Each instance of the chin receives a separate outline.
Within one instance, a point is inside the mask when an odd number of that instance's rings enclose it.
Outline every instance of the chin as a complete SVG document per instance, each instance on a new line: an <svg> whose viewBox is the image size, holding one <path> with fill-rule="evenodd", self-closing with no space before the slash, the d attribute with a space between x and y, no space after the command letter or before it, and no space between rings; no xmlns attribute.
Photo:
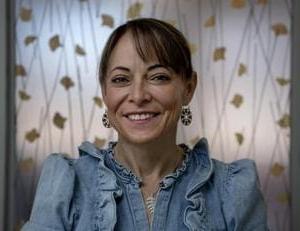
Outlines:
<svg viewBox="0 0 300 231"><path fill-rule="evenodd" d="M125 141L136 144L143 144L152 143L158 141L162 141L166 139L167 137L171 139L174 137L176 138L176 128L173 129L169 130L168 131L168 132L163 129L157 129L154 131L129 131L123 130L123 132L119 131L118 132L120 138Z"/></svg>
<svg viewBox="0 0 300 231"><path fill-rule="evenodd" d="M127 141L128 142L138 144L143 144L150 143L159 139L161 137L159 136L152 136L149 134L132 134L123 136L122 135L122 139Z"/></svg>

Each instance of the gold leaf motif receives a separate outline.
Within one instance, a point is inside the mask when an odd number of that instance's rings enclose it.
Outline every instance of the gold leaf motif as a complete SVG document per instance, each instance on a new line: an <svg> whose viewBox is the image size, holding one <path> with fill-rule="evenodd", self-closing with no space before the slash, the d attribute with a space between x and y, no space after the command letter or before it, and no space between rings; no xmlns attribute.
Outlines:
<svg viewBox="0 0 300 231"><path fill-rule="evenodd" d="M100 149L101 148L105 145L106 141L106 139L103 139L96 137L95 136L94 145Z"/></svg>
<svg viewBox="0 0 300 231"><path fill-rule="evenodd" d="M197 51L197 45L193 43L189 43L188 46L189 44L189 48L192 55L196 53Z"/></svg>
<svg viewBox="0 0 300 231"><path fill-rule="evenodd" d="M257 0L257 4L266 5L268 2L268 0Z"/></svg>
<svg viewBox="0 0 300 231"><path fill-rule="evenodd" d="M290 197L289 193L285 192L278 194L276 198L276 200L280 203L285 204L289 203L290 199Z"/></svg>
<svg viewBox="0 0 300 231"><path fill-rule="evenodd" d="M15 72L16 76L22 76L23 77L27 75L26 71L23 65L19 64L20 65L17 64L15 68Z"/></svg>
<svg viewBox="0 0 300 231"><path fill-rule="evenodd" d="M74 82L72 80L69 76L64 76L61 80L60 82L64 87L66 90L70 90L69 89L74 86Z"/></svg>
<svg viewBox="0 0 300 231"><path fill-rule="evenodd" d="M244 141L244 137L242 133L237 133L239 132L235 133L235 136L237 141L240 146L242 145Z"/></svg>
<svg viewBox="0 0 300 231"><path fill-rule="evenodd" d="M232 104L237 108L238 108L242 105L243 101L243 96L239 94L235 94L231 102L231 104Z"/></svg>
<svg viewBox="0 0 300 231"><path fill-rule="evenodd" d="M133 4L128 8L127 13L127 19L131 19L135 18L140 17L140 14L143 7L143 4L138 2Z"/></svg>
<svg viewBox="0 0 300 231"><path fill-rule="evenodd" d="M103 14L101 15L102 19L102 25L107 26L111 28L115 27L114 26L114 19L111 15Z"/></svg>
<svg viewBox="0 0 300 231"><path fill-rule="evenodd" d="M36 129L35 128L25 134L25 138L28 142L32 143L33 142L40 137L40 135Z"/></svg>
<svg viewBox="0 0 300 231"><path fill-rule="evenodd" d="M290 115L288 114L284 114L277 122L280 127L283 128L289 128L290 126Z"/></svg>
<svg viewBox="0 0 300 231"><path fill-rule="evenodd" d="M231 6L234 8L241 9L239 8L244 8L246 4L246 1L244 0L231 0Z"/></svg>
<svg viewBox="0 0 300 231"><path fill-rule="evenodd" d="M23 7L21 7L19 15L22 21L27 22L31 20L32 18L32 9L27 8Z"/></svg>
<svg viewBox="0 0 300 231"><path fill-rule="evenodd" d="M247 72L247 67L242 63L239 64L238 76L241 76Z"/></svg>
<svg viewBox="0 0 300 231"><path fill-rule="evenodd" d="M285 85L289 84L290 80L288 79L282 78L278 77L280 78L276 78L277 83L281 86L285 86Z"/></svg>
<svg viewBox="0 0 300 231"><path fill-rule="evenodd" d="M288 34L288 31L286 25L282 23L279 23L272 25L272 29L276 37L277 36L284 35Z"/></svg>
<svg viewBox="0 0 300 231"><path fill-rule="evenodd" d="M226 48L224 47L220 47L215 49L213 57L214 61L223 60L225 60L225 56Z"/></svg>
<svg viewBox="0 0 300 231"><path fill-rule="evenodd" d="M85 50L81 47L78 45L76 45L75 50L75 51L78 55L85 56L86 54Z"/></svg>
<svg viewBox="0 0 300 231"><path fill-rule="evenodd" d="M49 41L49 46L51 50L51 51L55 51L57 48L61 46L60 42L59 35L54 35L56 36L51 37Z"/></svg>
<svg viewBox="0 0 300 231"><path fill-rule="evenodd" d="M208 28L209 27L214 27L215 25L215 16L210 16L206 21L204 25L204 27Z"/></svg>
<svg viewBox="0 0 300 231"><path fill-rule="evenodd" d="M95 104L101 108L103 107L103 103L101 98L96 96L96 97L93 98Z"/></svg>
<svg viewBox="0 0 300 231"><path fill-rule="evenodd" d="M30 36L27 36L24 40L25 45L27 46L32 43L37 39L37 37L32 35L28 35Z"/></svg>
<svg viewBox="0 0 300 231"><path fill-rule="evenodd" d="M64 126L67 119L60 114L59 112L56 112L53 119L53 122L56 127L60 129L64 129Z"/></svg>
<svg viewBox="0 0 300 231"><path fill-rule="evenodd" d="M20 99L26 101L30 99L32 97L24 91L20 90L19 93L19 95Z"/></svg>
<svg viewBox="0 0 300 231"><path fill-rule="evenodd" d="M272 167L271 168L271 173L272 175L277 177L281 175L285 169L286 168L282 165L278 163L274 163Z"/></svg>
<svg viewBox="0 0 300 231"><path fill-rule="evenodd" d="M31 171L33 168L35 163L33 159L31 158L27 158L22 160L18 163L19 170L23 173L26 173Z"/></svg>

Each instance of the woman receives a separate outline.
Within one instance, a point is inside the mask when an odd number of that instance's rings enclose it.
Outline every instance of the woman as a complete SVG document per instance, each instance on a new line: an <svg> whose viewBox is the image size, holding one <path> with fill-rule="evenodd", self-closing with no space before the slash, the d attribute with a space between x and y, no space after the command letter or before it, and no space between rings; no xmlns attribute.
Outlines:
<svg viewBox="0 0 300 231"><path fill-rule="evenodd" d="M58 154L51 155L45 162L38 187L30 220L22 230L169 230L267 230L266 217L263 199L260 191L254 162L247 160L242 160L227 164L209 158L206 139L200 140L191 151L186 145L176 145L176 131L179 118L184 125L190 125L192 118L188 105L192 98L196 86L197 78L192 68L190 52L186 40L180 32L167 23L154 19L135 19L117 28L110 37L104 49L101 60L99 74L103 97L107 110L103 116L103 124L107 127L112 126L118 133L118 142L111 142L108 149L99 150L90 143L86 142L80 145L80 159L72 160Z"/></svg>

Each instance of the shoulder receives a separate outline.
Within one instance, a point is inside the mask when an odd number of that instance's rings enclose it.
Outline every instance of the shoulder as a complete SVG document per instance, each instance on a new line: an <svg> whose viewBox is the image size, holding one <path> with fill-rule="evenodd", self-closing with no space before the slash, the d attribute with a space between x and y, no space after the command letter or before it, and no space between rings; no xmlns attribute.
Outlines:
<svg viewBox="0 0 300 231"><path fill-rule="evenodd" d="M48 155L44 161L42 165L43 167L43 171L47 170L48 171L52 171L52 170L57 168L58 167L69 169L71 169L76 160L77 159L72 158L65 154L59 153L53 153L49 155Z"/></svg>
<svg viewBox="0 0 300 231"><path fill-rule="evenodd" d="M65 227L71 228L72 218L75 213L74 209L68 210L72 207L71 203L73 195L75 178L75 172L73 166L74 160L69 158L65 155L61 154L51 154L46 159L43 164L42 170L36 192L33 207L31 213L30 219L23 228L23 230L48 230L61 230Z"/></svg>
<svg viewBox="0 0 300 231"><path fill-rule="evenodd" d="M110 143L108 149L99 149L93 144L89 142L83 142L78 148L79 152L79 156L76 158L72 158L66 155L57 153L51 154L44 160L40 180L40 184L46 184L53 181L57 182L64 181L62 182L71 181L76 176L77 181L85 184L86 186L93 185L96 183L97 176L103 175L100 173L103 172L108 176L108 167L106 161L108 155L111 150L114 143Z"/></svg>
<svg viewBox="0 0 300 231"><path fill-rule="evenodd" d="M99 164L99 162L104 162L105 156L109 149L99 149L91 143L86 141L81 144L78 148L79 156L75 158L69 156L65 154L57 153L50 154L44 161L43 164L42 172L51 172L54 174L70 174L71 172L75 172L79 174L84 173L88 173L89 169L94 170ZM60 171L56 171L54 170L60 169Z"/></svg>
<svg viewBox="0 0 300 231"><path fill-rule="evenodd" d="M243 203L244 200L250 201L260 195L260 184L257 171L256 165L254 161L249 159L243 159L235 161L230 163L226 163L214 159L212 160L214 167L214 173L212 179L217 184L220 195L223 200L226 201L230 200L235 203Z"/></svg>
<svg viewBox="0 0 300 231"><path fill-rule="evenodd" d="M74 166L76 165L76 159L71 158L64 154L53 153L48 156L43 163L42 169L37 189L37 196L34 200L44 200L43 196L48 196L61 198L60 196L60 192L72 191L75 179L75 175L76 175ZM49 190L47 194L43 194L48 190Z"/></svg>
<svg viewBox="0 0 300 231"><path fill-rule="evenodd" d="M218 200L222 209L224 218L228 229L231 230L268 230L267 225L266 210L264 200L260 189L260 185L255 162L253 160L245 159L235 161L230 163L226 163L215 159L210 158L209 154L208 145L206 139L201 139L195 146L192 151L196 166L192 182L193 186L186 196L192 197L199 187L203 186L205 182L211 187L207 187L214 192L213 195L217 195Z"/></svg>
<svg viewBox="0 0 300 231"><path fill-rule="evenodd" d="M207 140L205 138L201 138L197 143L191 151L195 159L197 165L197 169L202 172L206 169L207 179L213 178L219 184L221 183L225 188L223 189L228 190L233 187L241 188L246 187L254 186L259 183L256 165L254 161L249 159L243 159L228 163L214 159L210 157L209 149Z"/></svg>
<svg viewBox="0 0 300 231"><path fill-rule="evenodd" d="M244 200L250 201L258 196L261 196L260 189L260 184L258 175L256 165L254 161L249 159L242 159L229 163L225 163L217 160L213 160L214 166L214 177L216 181L218 181L221 186L221 194L224 200L226 201L232 198L235 203L244 203L243 199Z"/></svg>
<svg viewBox="0 0 300 231"><path fill-rule="evenodd" d="M222 206L224 213L224 217L228 226L231 230L235 229L240 230L268 230L267 223L266 208L264 199L261 190L255 162L253 160L245 159L240 160L228 164L220 161L213 160L214 166L214 179L219 182L218 189L220 198L222 202Z"/></svg>
<svg viewBox="0 0 300 231"><path fill-rule="evenodd" d="M214 167L214 171L215 177L221 178L224 184L225 189L229 190L229 188L234 187L241 187L239 188L254 186L259 183L256 165L254 161L249 159L243 159L235 161L231 163L225 163L214 159L212 160Z"/></svg>
<svg viewBox="0 0 300 231"><path fill-rule="evenodd" d="M75 171L74 173L74 167L75 159L72 159L67 156L63 154L59 154L55 153L56 154L51 154L47 157L43 163L42 170L40 177L38 188L45 187L49 184L52 185L56 183L60 183L63 184L70 179L74 178Z"/></svg>
<svg viewBox="0 0 300 231"><path fill-rule="evenodd" d="M89 191L93 189L97 184L97 180L102 172L106 172L107 167L105 163L105 156L109 149L99 149L95 147L92 143L88 142L84 142L78 148L79 152L79 156L76 158L72 158L66 155L57 153L51 154L44 161L40 178L39 184L45 185L54 184L58 185L62 184L71 186L71 184L80 183L76 186L84 186L83 188L81 187L84 191ZM66 187L62 187L63 190Z"/></svg>
<svg viewBox="0 0 300 231"><path fill-rule="evenodd" d="M89 172L88 169L94 169L99 161L99 159L89 155L84 155L77 158L73 158L64 154L57 153L53 153L48 156L44 161L42 165L42 170L40 178L40 183L43 183L44 177L57 181L66 181L72 178L76 175Z"/></svg>
<svg viewBox="0 0 300 231"><path fill-rule="evenodd" d="M78 218L80 203L82 202L81 198L89 198L94 195L93 192L97 191L96 188L100 181L101 162L104 167L104 158L101 151L97 151L97 153L91 152L97 150L91 150L93 144L78 148L80 153L79 158L71 158L66 155L55 153L48 156L43 163L38 185L35 196L33 207L31 213L30 219L24 227L24 230L46 230L47 227L50 230L71 230L74 220Z"/></svg>

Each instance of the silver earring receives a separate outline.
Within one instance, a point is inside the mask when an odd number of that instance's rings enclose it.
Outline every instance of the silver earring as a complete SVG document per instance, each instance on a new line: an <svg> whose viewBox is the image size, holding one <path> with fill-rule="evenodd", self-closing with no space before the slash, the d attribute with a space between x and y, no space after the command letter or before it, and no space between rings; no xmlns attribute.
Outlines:
<svg viewBox="0 0 300 231"><path fill-rule="evenodd" d="M110 128L111 126L108 116L107 111L105 111L102 117L102 122L104 127L106 128Z"/></svg>
<svg viewBox="0 0 300 231"><path fill-rule="evenodd" d="M192 114L190 109L189 106L183 106L182 109L180 118L183 125L187 126L191 124L192 120Z"/></svg>

